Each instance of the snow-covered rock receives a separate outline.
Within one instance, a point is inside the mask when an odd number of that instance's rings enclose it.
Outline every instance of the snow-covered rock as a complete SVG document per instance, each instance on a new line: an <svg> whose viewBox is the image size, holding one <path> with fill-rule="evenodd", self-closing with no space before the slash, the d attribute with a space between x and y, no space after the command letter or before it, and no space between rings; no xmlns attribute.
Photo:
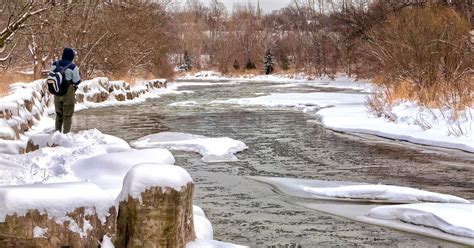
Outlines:
<svg viewBox="0 0 474 248"><path fill-rule="evenodd" d="M132 146L139 148L145 148L156 147L174 150L190 151L199 153L203 156L202 160L206 162L234 161L238 160L234 154L248 148L243 142L226 137L220 138L210 138L205 136L182 133L170 132L161 132L163 133L154 134L143 137L136 141L132 142Z"/></svg>
<svg viewBox="0 0 474 248"><path fill-rule="evenodd" d="M0 199L3 199L0 203L0 222L5 221L6 216L14 214L21 215L25 215L29 209L36 209L42 213L47 213L49 217L59 221L63 220L68 212L72 212L75 208L82 207L90 208L92 211L97 212L101 221L105 222L110 207L114 205L114 199L108 195L96 185L91 183L61 183L59 184L38 184L10 186L0 186Z"/></svg>
<svg viewBox="0 0 474 248"><path fill-rule="evenodd" d="M15 247L21 242L22 246L58 247L64 244L68 244L75 247L86 247L95 246L98 238L108 233L114 232L115 218L114 198L108 195L95 185L90 183L62 183L60 184L39 184L15 186L0 186L0 232L1 234L11 238L5 239L0 239L0 247Z"/></svg>

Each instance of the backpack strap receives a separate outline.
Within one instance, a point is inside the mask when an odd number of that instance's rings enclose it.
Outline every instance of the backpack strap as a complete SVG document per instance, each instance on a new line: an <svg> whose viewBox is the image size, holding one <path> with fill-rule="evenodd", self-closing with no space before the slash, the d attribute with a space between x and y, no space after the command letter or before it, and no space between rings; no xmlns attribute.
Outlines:
<svg viewBox="0 0 474 248"><path fill-rule="evenodd" d="M64 73L68 68L70 66L74 63L72 62L70 62L70 63L63 67L60 67L61 69L60 73L64 75ZM59 63L58 64L59 66Z"/></svg>

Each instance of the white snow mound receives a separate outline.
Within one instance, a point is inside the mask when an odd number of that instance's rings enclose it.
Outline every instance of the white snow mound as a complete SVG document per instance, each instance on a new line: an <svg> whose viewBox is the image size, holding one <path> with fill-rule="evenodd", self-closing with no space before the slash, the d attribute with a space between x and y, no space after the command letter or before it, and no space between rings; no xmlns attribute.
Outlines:
<svg viewBox="0 0 474 248"><path fill-rule="evenodd" d="M381 219L398 220L409 223L426 226L438 229L444 232L458 236L474 238L474 205L472 204L431 203L420 203L416 204L410 204L386 206L375 207L369 211L368 215L373 218Z"/></svg>
<svg viewBox="0 0 474 248"><path fill-rule="evenodd" d="M203 156L202 160L206 162L237 161L237 159L234 154L248 148L243 142L226 137L218 138L211 138L204 136L183 133L171 132L161 132L163 133L154 134L143 137L136 141L132 142L132 146L139 148L148 148L152 147L163 148L173 150L177 150L190 151L199 153Z"/></svg>
<svg viewBox="0 0 474 248"><path fill-rule="evenodd" d="M57 132L52 134L39 134L34 135L35 144L39 144L40 149L32 152L20 155L0 154L0 185L26 184L41 183L53 183L78 181L71 169L71 167L76 161L102 154L120 151L131 150L130 146L124 140L108 135L104 134L95 129L92 130L82 131L76 134L71 133L63 134ZM54 145L54 147L45 147L48 145Z"/></svg>
<svg viewBox="0 0 474 248"><path fill-rule="evenodd" d="M76 177L80 179L90 181L96 184L103 189L116 189L118 194L122 186L123 181L128 171L134 166L138 164L149 163L170 164L174 164L175 160L172 154L168 150L162 149L146 149L142 150L134 150L110 154L104 154L78 161L72 165L72 169Z"/></svg>
<svg viewBox="0 0 474 248"><path fill-rule="evenodd" d="M208 220L204 214L203 210L199 207L197 206L193 206L193 218L196 237L196 239L205 239L212 240L213 238L213 229L212 225L209 220Z"/></svg>
<svg viewBox="0 0 474 248"><path fill-rule="evenodd" d="M375 200L382 200L402 202L430 202L453 203L471 203L467 200L456 196L432 192L406 187L387 185L351 185L349 186L332 187L324 188L325 187L320 188L301 186L303 190L309 193L321 196L340 198L362 199Z"/></svg>

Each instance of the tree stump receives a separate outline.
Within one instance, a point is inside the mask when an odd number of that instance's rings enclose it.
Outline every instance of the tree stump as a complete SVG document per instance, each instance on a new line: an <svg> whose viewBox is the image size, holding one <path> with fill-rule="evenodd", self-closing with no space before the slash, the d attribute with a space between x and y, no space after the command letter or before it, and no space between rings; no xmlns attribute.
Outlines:
<svg viewBox="0 0 474 248"><path fill-rule="evenodd" d="M183 175L175 175L168 170L160 173L160 167L165 165L138 165L131 169L124 181L124 188L121 193L117 223L117 239L115 243L115 247L185 247L188 242L195 239L193 216L193 207L192 202L194 187L192 181L185 182L178 191L175 187L167 187L161 184L160 177L164 175L173 178L179 178ZM127 190L131 189L136 192L134 183L143 184L143 182L150 182L156 179L156 186L149 184L141 189L139 195L127 194ZM138 176L136 172L137 168L146 172ZM169 165L165 166L168 167L172 166L182 170L190 177L185 170L177 166Z"/></svg>

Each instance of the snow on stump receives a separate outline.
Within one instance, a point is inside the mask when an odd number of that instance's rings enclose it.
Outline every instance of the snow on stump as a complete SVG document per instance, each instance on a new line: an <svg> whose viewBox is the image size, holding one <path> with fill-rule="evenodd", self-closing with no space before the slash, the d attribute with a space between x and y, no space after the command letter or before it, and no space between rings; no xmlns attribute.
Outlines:
<svg viewBox="0 0 474 248"><path fill-rule="evenodd" d="M191 176L182 168L174 165L154 164L139 164L132 168L127 174L124 180L122 191L117 199L119 202L119 210L117 222L117 238L115 243L116 247L185 247L186 243L195 239L193 216L193 206L192 202L194 187Z"/></svg>
<svg viewBox="0 0 474 248"><path fill-rule="evenodd" d="M90 183L63 183L59 184L47 184L12 186L0 186L0 247L60 247L64 246L73 247L96 247L106 233L114 233L116 216L113 198L95 185Z"/></svg>

